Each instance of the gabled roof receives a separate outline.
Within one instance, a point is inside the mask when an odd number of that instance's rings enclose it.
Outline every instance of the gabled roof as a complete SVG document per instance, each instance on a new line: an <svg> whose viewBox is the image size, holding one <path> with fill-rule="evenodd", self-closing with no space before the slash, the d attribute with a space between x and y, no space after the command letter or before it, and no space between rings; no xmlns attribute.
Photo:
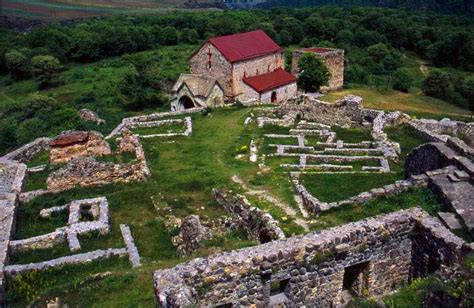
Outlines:
<svg viewBox="0 0 474 308"><path fill-rule="evenodd" d="M228 61L232 63L255 58L269 54L271 54L283 51L283 48L276 43L262 30L254 31L212 38L208 42L217 48L224 56Z"/></svg>
<svg viewBox="0 0 474 308"><path fill-rule="evenodd" d="M258 92L260 93L268 91L291 83L296 82L297 78L280 67L279 69L269 73L256 76L252 77L244 77L243 81Z"/></svg>
<svg viewBox="0 0 474 308"><path fill-rule="evenodd" d="M214 78L201 75L189 74L181 74L178 80L175 84L172 90L176 93L180 90L183 85L186 85L191 92L195 97L199 96L207 98L215 85L220 86L216 79Z"/></svg>

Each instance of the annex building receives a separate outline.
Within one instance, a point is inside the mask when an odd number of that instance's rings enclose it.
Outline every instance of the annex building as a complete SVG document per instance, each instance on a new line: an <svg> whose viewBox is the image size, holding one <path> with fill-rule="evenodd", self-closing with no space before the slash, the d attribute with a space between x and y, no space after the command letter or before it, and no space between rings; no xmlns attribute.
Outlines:
<svg viewBox="0 0 474 308"><path fill-rule="evenodd" d="M238 100L244 102L278 103L295 96L297 92L296 77L284 70L284 49L277 44L262 30L248 32L212 38L205 42L189 59L189 67L191 75L185 75L180 77L173 89L174 99L172 105L173 110L180 110L202 106L202 102L210 106L215 106L216 96L199 98L191 91L179 91L184 83L189 83L202 78L209 78L208 83L213 84L213 79L223 91L223 101L230 101Z"/></svg>

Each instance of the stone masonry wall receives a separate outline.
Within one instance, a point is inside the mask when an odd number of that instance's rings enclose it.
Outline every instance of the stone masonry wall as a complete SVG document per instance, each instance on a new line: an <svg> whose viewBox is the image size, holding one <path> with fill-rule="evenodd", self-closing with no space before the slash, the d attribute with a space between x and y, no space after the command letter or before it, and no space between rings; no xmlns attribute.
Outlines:
<svg viewBox="0 0 474 308"><path fill-rule="evenodd" d="M261 94L261 103L266 104L267 104L271 103L271 98L272 92L276 92L276 95L277 99L275 103L281 103L286 101L296 96L297 94L297 86L296 82L278 88Z"/></svg>
<svg viewBox="0 0 474 308"><path fill-rule="evenodd" d="M338 90L343 88L344 80L344 50L333 50L323 53L315 53L310 51L300 50L295 50L292 54L292 74L296 75L299 74L300 70L298 66L299 59L306 53L310 53L321 59L327 68L330 74L330 78L327 86L320 87L322 92Z"/></svg>
<svg viewBox="0 0 474 308"><path fill-rule="evenodd" d="M42 137L36 139L30 143L26 144L2 157L4 159L17 161L23 163L25 163L32 159L36 155L45 150L49 150L49 144L51 141L51 139L46 137Z"/></svg>
<svg viewBox="0 0 474 308"><path fill-rule="evenodd" d="M190 74L201 74L207 76L211 76L217 79L219 83L222 87L227 98L235 96L234 95L232 76L232 66L219 51L211 44L207 43L202 46L200 50L191 57L189 61ZM212 64L210 69L208 64L209 58L209 50L212 54L211 58Z"/></svg>
<svg viewBox="0 0 474 308"><path fill-rule="evenodd" d="M278 227L278 223L271 215L264 212L257 208L252 206L244 196L238 195L233 196L219 189L213 189L212 193L215 200L227 210L233 217L238 228L242 228L248 232L250 237L263 243L279 239L285 238L283 231Z"/></svg>
<svg viewBox="0 0 474 308"><path fill-rule="evenodd" d="M239 62L233 64L232 76L234 91L235 96L241 95L245 90L243 78L246 76L251 77L271 72L279 68L284 68L283 53L275 53L257 58Z"/></svg>
<svg viewBox="0 0 474 308"><path fill-rule="evenodd" d="M343 289L349 289L361 296L379 296L392 291L405 284L418 273L429 272L424 268L414 268L419 266L425 267L417 257L418 254L433 254L436 260L450 259L446 266L452 268L457 267L463 260L463 250L466 246L464 241L453 235L441 224L420 209L414 208L394 213L379 216L322 231L221 254L205 258L198 258L170 269L159 270L154 273L155 294L158 304L167 307L222 305L229 304L235 305L265 307L275 304L285 304L291 306L301 306L328 307L340 305ZM425 239L428 233L433 235L437 241L426 241L420 246L413 245ZM446 258L443 253L450 253Z"/></svg>

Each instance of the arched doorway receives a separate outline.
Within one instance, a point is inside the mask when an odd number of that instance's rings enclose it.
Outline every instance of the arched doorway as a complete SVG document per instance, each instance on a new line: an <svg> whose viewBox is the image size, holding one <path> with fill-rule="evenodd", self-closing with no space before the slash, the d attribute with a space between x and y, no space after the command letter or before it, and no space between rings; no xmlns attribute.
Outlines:
<svg viewBox="0 0 474 308"><path fill-rule="evenodd" d="M188 109L193 108L195 107L193 102L192 99L185 95L179 99L179 103L184 109Z"/></svg>
<svg viewBox="0 0 474 308"><path fill-rule="evenodd" d="M271 102L274 103L277 101L277 94L274 90L271 94Z"/></svg>

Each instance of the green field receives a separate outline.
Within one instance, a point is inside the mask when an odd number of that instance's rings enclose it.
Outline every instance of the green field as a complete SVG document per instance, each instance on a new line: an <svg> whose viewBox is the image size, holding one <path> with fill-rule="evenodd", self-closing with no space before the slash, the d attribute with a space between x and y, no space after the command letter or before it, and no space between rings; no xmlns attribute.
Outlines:
<svg viewBox="0 0 474 308"><path fill-rule="evenodd" d="M4 14L8 15L51 20L97 16L111 14L131 14L154 13L165 12L169 10L183 9L185 0L142 0L134 1L112 0L78 0L80 1L56 0L41 1L33 0L6 0L3 5Z"/></svg>

